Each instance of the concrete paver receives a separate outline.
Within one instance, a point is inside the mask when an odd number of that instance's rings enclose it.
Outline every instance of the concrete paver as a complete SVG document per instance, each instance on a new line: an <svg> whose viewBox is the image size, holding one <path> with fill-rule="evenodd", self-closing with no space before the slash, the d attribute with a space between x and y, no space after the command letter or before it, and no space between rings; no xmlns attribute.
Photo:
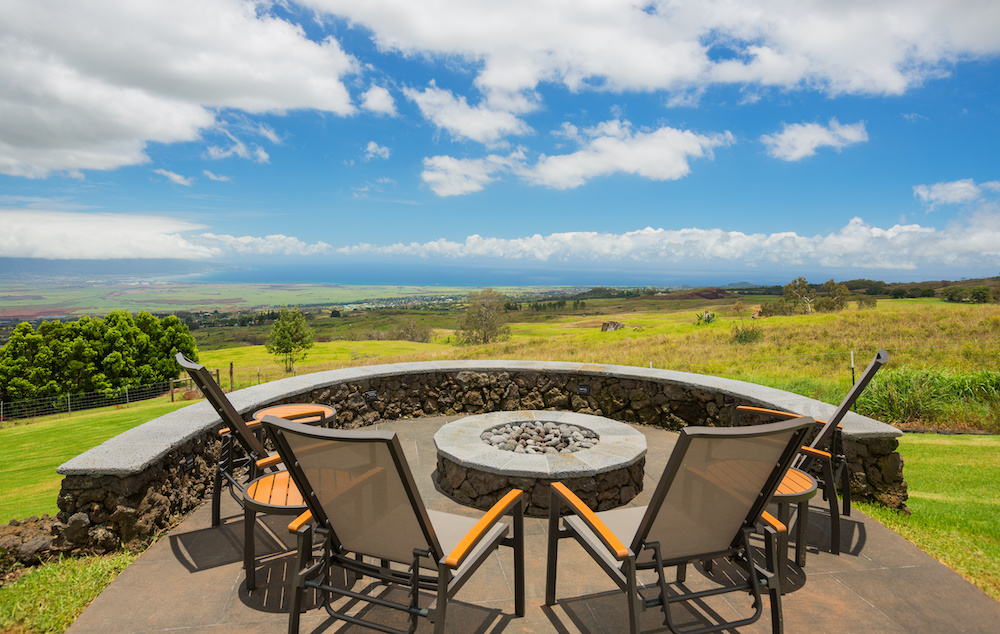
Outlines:
<svg viewBox="0 0 1000 634"><path fill-rule="evenodd" d="M203 505L129 567L90 605L70 628L71 634L118 632L277 632L286 631L293 543L286 532L287 516L263 519L273 536L258 526L258 589L248 595L243 586L242 555L242 516L236 503L226 500L223 526L211 528L209 504ZM821 499L811 507L807 566L788 565L788 590L782 600L786 632L996 632L1000 621L1000 604L906 540L857 511L843 521L842 555L829 554L829 518ZM525 517L527 615L513 618L512 559L508 549L499 549L449 605L448 630L458 632L620 632L628 619L624 597L576 542L565 539L560 546L557 605L543 606L547 519ZM432 433L448 419L436 418L379 425L397 432L427 507L478 518L482 512L456 504L436 489L431 477L437 463ZM671 613L681 626L704 623L705 613L730 617L749 614L749 596L735 593L702 601L696 610L676 605ZM677 436L664 430L636 427L647 436L646 488L631 505L646 504ZM364 631L357 627L336 622L308 601L301 632ZM384 608L356 606L366 617L402 628L400 615ZM651 609L642 615L642 631L666 631L660 612ZM762 619L741 631L766 633L771 628L766 596ZM688 570L687 588L713 585L701 570ZM372 586L371 592L399 596L400 589ZM712 575L726 575L726 565L717 565ZM430 631L432 625L422 620L418 631Z"/></svg>

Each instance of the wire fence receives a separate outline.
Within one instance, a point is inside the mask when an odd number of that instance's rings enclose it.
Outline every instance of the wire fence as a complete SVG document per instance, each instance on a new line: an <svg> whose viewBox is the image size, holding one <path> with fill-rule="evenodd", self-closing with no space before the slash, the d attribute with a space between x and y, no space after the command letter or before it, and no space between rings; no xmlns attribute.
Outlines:
<svg viewBox="0 0 1000 634"><path fill-rule="evenodd" d="M198 388L187 377L153 384L136 386L128 386L110 395L104 392L94 392L69 394L10 402L0 402L0 429L13 423L26 424L37 418L62 414L70 415L75 412L110 406L120 406L169 395L172 401L178 393Z"/></svg>

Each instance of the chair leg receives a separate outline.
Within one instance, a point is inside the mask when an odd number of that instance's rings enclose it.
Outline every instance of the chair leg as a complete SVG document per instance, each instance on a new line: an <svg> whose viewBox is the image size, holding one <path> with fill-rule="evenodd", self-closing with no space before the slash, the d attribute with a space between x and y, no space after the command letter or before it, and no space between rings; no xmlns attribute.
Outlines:
<svg viewBox="0 0 1000 634"><path fill-rule="evenodd" d="M248 593L255 589L255 570L256 566L255 555L255 522L256 514L254 510L247 505L244 510L244 521L245 525L244 544L244 562L246 586Z"/></svg>
<svg viewBox="0 0 1000 634"><path fill-rule="evenodd" d="M515 599L515 616L522 617L525 613L525 580L523 503L519 501L514 511L512 522L514 549Z"/></svg>
<svg viewBox="0 0 1000 634"><path fill-rule="evenodd" d="M222 476L221 469L217 467L214 478L214 484L212 496L212 527L218 527L221 523L221 491L223 478Z"/></svg>
<svg viewBox="0 0 1000 634"><path fill-rule="evenodd" d="M777 536L777 569L776 571L779 576L779 582L782 589L786 587L788 548L788 539L787 532L783 531ZM789 503L778 503L778 521L787 527L789 524Z"/></svg>
<svg viewBox="0 0 1000 634"><path fill-rule="evenodd" d="M624 569L627 579L627 594L629 621L629 632L632 634L639 634L639 624L640 608L639 603L641 598L638 592L638 586L636 576L635 556L626 558ZM669 604L664 600L664 610L669 610Z"/></svg>
<svg viewBox="0 0 1000 634"><path fill-rule="evenodd" d="M795 550L796 560L796 564L801 567L806 566L806 549L809 508L809 501L805 500L798 504L796 546Z"/></svg>
<svg viewBox="0 0 1000 634"><path fill-rule="evenodd" d="M850 476L850 472L845 463L841 465L841 488L843 499L843 510L842 514L849 517L851 508L851 497Z"/></svg>
<svg viewBox="0 0 1000 634"><path fill-rule="evenodd" d="M836 493L836 485L831 462L823 460L824 483L823 486L827 499L831 520L831 552L836 555L840 555L840 511Z"/></svg>
<svg viewBox="0 0 1000 634"><path fill-rule="evenodd" d="M556 496L552 495L550 499L550 508L547 543L546 583L545 598L545 604L550 606L555 603L556 581L559 537L559 518L560 504Z"/></svg>

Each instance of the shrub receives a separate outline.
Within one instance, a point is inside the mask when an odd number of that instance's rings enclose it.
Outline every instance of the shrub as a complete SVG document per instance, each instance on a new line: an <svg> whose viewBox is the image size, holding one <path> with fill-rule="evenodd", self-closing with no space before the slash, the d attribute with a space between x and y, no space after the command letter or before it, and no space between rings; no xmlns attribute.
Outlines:
<svg viewBox="0 0 1000 634"><path fill-rule="evenodd" d="M857 306L858 310L865 309L873 309L877 307L877 301L875 297L866 295L862 295L857 297Z"/></svg>
<svg viewBox="0 0 1000 634"><path fill-rule="evenodd" d="M773 302L766 302L761 304L760 315L764 317L781 316L792 315L795 311L794 305L783 301L777 301Z"/></svg>
<svg viewBox="0 0 1000 634"><path fill-rule="evenodd" d="M732 343L739 345L744 345L756 343L763 338L763 331L752 325L745 326L739 325L734 325L732 329L732 334L731 339Z"/></svg>
<svg viewBox="0 0 1000 634"><path fill-rule="evenodd" d="M708 311L704 311L704 313L700 313L696 314L697 321L695 323L696 325L709 324L716 320L716 315Z"/></svg>

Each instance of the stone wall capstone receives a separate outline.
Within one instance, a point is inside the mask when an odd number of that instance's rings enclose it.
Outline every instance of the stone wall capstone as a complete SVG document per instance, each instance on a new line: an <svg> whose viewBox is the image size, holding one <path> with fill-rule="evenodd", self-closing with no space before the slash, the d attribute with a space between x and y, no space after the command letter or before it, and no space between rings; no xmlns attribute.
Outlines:
<svg viewBox="0 0 1000 634"><path fill-rule="evenodd" d="M265 406L295 402L317 402L336 407L338 427L362 428L377 421L513 410L565 410L605 417L622 422L678 430L688 425L727 426L734 423L736 406L744 404L795 412L818 418L829 418L834 406L776 389L710 376L626 366L532 361L438 361L358 367L297 376L232 392L229 396L235 408L245 416ZM99 552L148 540L177 516L193 509L210 490L221 422L207 403L198 403L147 422L63 464L58 471L65 476L59 496L60 514L53 528L55 549ZM905 510L906 484L902 476L902 460L896 449L901 431L851 412L843 421L853 496Z"/></svg>

